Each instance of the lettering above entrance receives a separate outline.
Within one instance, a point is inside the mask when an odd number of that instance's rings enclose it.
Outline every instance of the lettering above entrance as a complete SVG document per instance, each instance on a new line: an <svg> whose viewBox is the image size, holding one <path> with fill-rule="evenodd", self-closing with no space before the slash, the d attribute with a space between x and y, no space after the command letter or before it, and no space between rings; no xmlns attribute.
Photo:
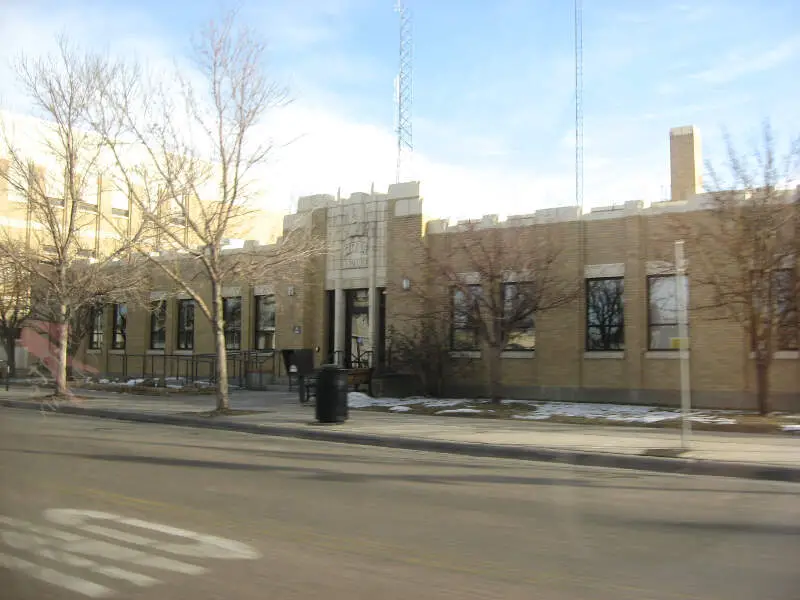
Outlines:
<svg viewBox="0 0 800 600"><path fill-rule="evenodd" d="M350 269L363 268L368 266L368 236L351 236L344 240L342 251L342 269Z"/></svg>

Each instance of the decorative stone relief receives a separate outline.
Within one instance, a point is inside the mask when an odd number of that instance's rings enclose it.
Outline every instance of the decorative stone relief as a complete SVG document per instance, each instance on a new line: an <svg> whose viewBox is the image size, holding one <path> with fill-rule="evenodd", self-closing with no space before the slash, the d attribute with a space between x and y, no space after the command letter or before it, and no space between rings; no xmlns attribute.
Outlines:
<svg viewBox="0 0 800 600"><path fill-rule="evenodd" d="M625 267L624 263L612 263L610 264L605 264L585 265L584 271L585 278L589 279L598 278L623 277L625 273Z"/></svg>
<svg viewBox="0 0 800 600"><path fill-rule="evenodd" d="M274 295L275 293L273 284L261 284L263 285L258 285L254 287L253 292L255 296L259 296Z"/></svg>

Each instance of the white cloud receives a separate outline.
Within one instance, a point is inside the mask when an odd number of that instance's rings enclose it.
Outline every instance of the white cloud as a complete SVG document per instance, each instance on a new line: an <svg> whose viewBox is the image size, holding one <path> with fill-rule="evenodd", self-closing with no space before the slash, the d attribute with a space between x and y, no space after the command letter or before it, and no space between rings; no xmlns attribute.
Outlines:
<svg viewBox="0 0 800 600"><path fill-rule="evenodd" d="M362 121L346 109L346 100L323 88L317 94L308 89L293 104L270 115L260 131L278 144L271 162L259 171L260 206L271 211L290 211L298 196L317 193L368 191L373 182L378 190L385 190L395 179L396 143L390 121L381 126ZM421 181L427 215L437 217L469 218L487 214L524 214L546 207L569 204L574 201L573 131L565 135L552 168L544 173L535 165L520 167L501 162L498 157L511 156L512 149L502 132L478 132L465 138L455 126L433 122L430 129L431 147L436 146L435 157L422 151L415 156L413 178ZM135 54L158 69L171 65L177 47L186 47L182 40L163 39L156 34L133 36L130 31L157 31L156 27L146 27L144 16L104 10L102 18L86 19L84 15L57 11L48 15L30 8L14 9L0 25L0 38L4 38L0 60L22 50L35 53L52 48L53 35L63 29L79 44L112 38L108 48L116 54ZM654 161L653 166L614 163L617 151L592 141L616 136L586 137L585 194L597 204L660 195L663 161ZM272 45L279 43L301 48L305 45L326 44L338 33L334 23L356 0L315 0L312 10L293 2L270 26L283 31L283 37L272 37ZM550 123L552 106L561 111L566 98L549 92L543 95L537 109L503 106L530 121ZM379 67L368 57L349 64L337 59L335 65L339 72L367 70L367 76L374 78ZM0 97L4 103L13 92L6 77L0 78ZM553 81L568 80L566 67L558 62L553 68ZM321 60L311 55L312 73L321 68ZM9 107L25 108L18 95ZM297 78L305 81L310 73L302 71ZM133 28L124 28L125 21L137 23ZM304 12L314 12L313 18L304 19ZM301 57L298 64L308 66L306 58ZM290 72L295 63L281 66ZM548 83L547 90L563 88ZM433 144L437 136L447 142ZM386 89L391 91L391 80L387 80Z"/></svg>
<svg viewBox="0 0 800 600"><path fill-rule="evenodd" d="M750 74L767 71L780 65L800 54L800 36L793 36L780 44L766 51L745 53L738 51L731 53L717 65L693 74L691 78L712 84L721 84L730 82Z"/></svg>

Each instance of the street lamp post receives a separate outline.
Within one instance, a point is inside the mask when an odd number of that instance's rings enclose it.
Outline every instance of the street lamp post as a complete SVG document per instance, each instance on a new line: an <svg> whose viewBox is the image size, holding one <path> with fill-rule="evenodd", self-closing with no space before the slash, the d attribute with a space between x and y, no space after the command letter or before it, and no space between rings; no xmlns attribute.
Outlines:
<svg viewBox="0 0 800 600"><path fill-rule="evenodd" d="M686 269L684 247L684 240L675 241L676 298L678 315L678 326L680 370L681 410L682 425L681 430L681 445L683 450L688 450L691 431L690 413L691 409L691 397L688 328L688 285L686 285Z"/></svg>

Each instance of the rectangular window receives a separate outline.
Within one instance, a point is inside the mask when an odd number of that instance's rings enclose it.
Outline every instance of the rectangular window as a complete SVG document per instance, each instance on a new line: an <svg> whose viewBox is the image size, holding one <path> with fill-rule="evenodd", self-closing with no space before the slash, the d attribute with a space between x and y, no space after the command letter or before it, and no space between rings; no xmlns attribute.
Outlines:
<svg viewBox="0 0 800 600"><path fill-rule="evenodd" d="M112 339L112 349L125 349L126 345L126 334L128 309L126 304L120 304L118 303L113 305Z"/></svg>
<svg viewBox="0 0 800 600"><path fill-rule="evenodd" d="M275 345L275 329L276 319L275 296L270 294L255 296L255 324L254 329L255 335L254 346L257 351L270 351L274 349Z"/></svg>
<svg viewBox="0 0 800 600"><path fill-rule="evenodd" d="M194 346L194 300L188 299L182 299L177 301L177 350L193 350Z"/></svg>
<svg viewBox="0 0 800 600"><path fill-rule="evenodd" d="M586 351L624 351L624 281L622 277L613 278L598 278L586 280Z"/></svg>
<svg viewBox="0 0 800 600"><path fill-rule="evenodd" d="M800 323L798 319L797 277L792 269L780 269L773 273L773 285L776 302L777 331L776 348L780 351L798 350L798 339Z"/></svg>
<svg viewBox="0 0 800 600"><path fill-rule="evenodd" d="M504 350L519 351L534 351L536 338L535 334L534 311L536 301L534 295L533 284L529 282L512 283L504 283L502 287L503 293L503 316L508 332L508 339Z"/></svg>
<svg viewBox="0 0 800 600"><path fill-rule="evenodd" d="M678 277L674 275L647 276L648 294L648 326L649 342L648 349L653 350L678 350L680 344L678 321L682 306L678 298ZM688 302L688 277L683 276L681 296Z"/></svg>
<svg viewBox="0 0 800 600"><path fill-rule="evenodd" d="M166 324L167 304L165 300L151 301L150 312L150 342L149 347L153 350L161 350L165 349L166 335Z"/></svg>
<svg viewBox="0 0 800 600"><path fill-rule="evenodd" d="M481 285L468 285L465 289L454 288L452 292L451 305L452 314L451 331L451 349L457 351L469 351L479 349L478 336L479 301L481 290Z"/></svg>
<svg viewBox="0 0 800 600"><path fill-rule="evenodd" d="M96 307L91 309L90 315L91 323L89 341L89 349L100 349L103 343L104 329L104 312L102 307Z"/></svg>
<svg viewBox="0 0 800 600"><path fill-rule="evenodd" d="M241 297L227 297L223 299L223 324L226 350L241 350L241 342L242 316L241 312L242 304Z"/></svg>

